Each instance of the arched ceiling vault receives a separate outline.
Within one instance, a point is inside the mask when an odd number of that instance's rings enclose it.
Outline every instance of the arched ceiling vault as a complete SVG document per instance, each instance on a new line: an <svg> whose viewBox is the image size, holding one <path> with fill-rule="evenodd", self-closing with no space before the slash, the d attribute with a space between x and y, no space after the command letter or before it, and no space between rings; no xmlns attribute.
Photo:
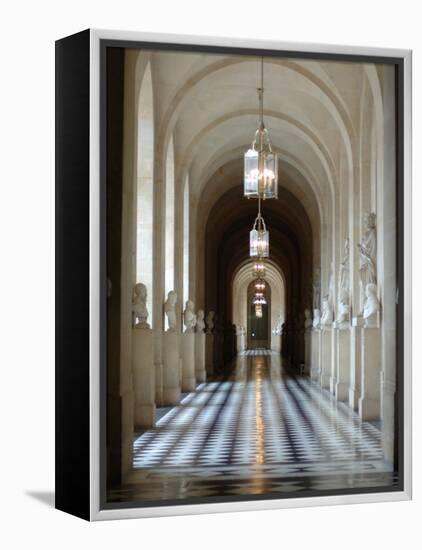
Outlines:
<svg viewBox="0 0 422 550"><path fill-rule="evenodd" d="M201 165L205 166L214 155L217 147L232 148L239 145L239 136L243 146L246 125L250 126L249 145L252 141L259 114L258 109L241 109L225 114L215 119L193 136L185 150L178 167L181 172L181 180L190 169L194 160L202 162L197 170L201 173ZM289 134L293 134L296 141L303 141L308 144L318 158L326 172L333 178L337 175L337 169L331 153L316 131L310 125L306 125L298 119L285 112L266 109L264 113L266 125L270 129L273 147L292 149L293 145L288 138ZM278 127L281 132L280 137L277 131ZM240 128L241 132L236 131Z"/></svg>
<svg viewBox="0 0 422 550"><path fill-rule="evenodd" d="M176 57L179 64L178 78L173 81L174 72L169 71L169 63L163 63L163 54L155 54L154 59L156 66L156 77L161 83L170 80L167 91L166 104L160 117L158 136L165 149L178 121L182 121L187 111L190 115L198 104L201 110L204 104L210 105L213 96L221 105L226 98L232 98L237 105L242 99L242 91L244 91L248 101L253 102L252 107L256 106L256 89L259 85L259 73L260 59L255 57L237 56L230 57L197 55L195 60L195 54L187 54L188 66L180 69L184 56ZM316 61L294 60L285 58L265 57L265 86L268 91L268 97L275 90L275 109L280 110L280 91L293 91L298 110L302 109L301 94L311 95L320 106L317 110L314 103L306 114L311 120L319 115L322 121L332 120L344 144L353 139L355 131L352 121L354 104L340 91L341 79L336 79L336 68L344 80L345 74L342 65L337 63L325 64ZM358 65L353 75L355 80L362 80L362 71ZM295 103L289 101L291 111L295 109Z"/></svg>
<svg viewBox="0 0 422 550"><path fill-rule="evenodd" d="M227 289L231 288L234 274L241 264L249 261L249 232L252 227L257 211L257 201L244 199L241 186L237 185L227 190L214 204L208 217L205 232L205 275L204 288L206 292L206 308L224 309L228 316L230 299ZM270 258L283 275L288 295L286 302L287 307L291 309L295 306L301 309L303 301L307 299L306 289L311 275L313 240L311 223L301 203L287 189L281 189L279 199L275 201L264 201L263 212L270 234ZM202 284L200 279L197 284Z"/></svg>
<svg viewBox="0 0 422 550"><path fill-rule="evenodd" d="M279 200L283 201L283 195L285 191L292 195L302 206L305 210L311 224L314 240L319 238L320 234L321 220L322 215L320 202L315 195L312 188L310 190L306 180L303 176L295 167L285 162L280 162L279 173L280 173L279 188ZM233 160L220 168L216 171L205 186L202 193L198 198L197 209L198 207L198 220L203 228L211 210L220 197L230 189L237 186L241 185L243 174L243 165L242 160L235 156ZM271 207L271 201L263 201L263 208ZM242 190L240 187L238 199L247 201L242 194ZM290 203L286 200L285 206ZM198 233L201 229L198 226ZM280 160L283 160L283 155Z"/></svg>

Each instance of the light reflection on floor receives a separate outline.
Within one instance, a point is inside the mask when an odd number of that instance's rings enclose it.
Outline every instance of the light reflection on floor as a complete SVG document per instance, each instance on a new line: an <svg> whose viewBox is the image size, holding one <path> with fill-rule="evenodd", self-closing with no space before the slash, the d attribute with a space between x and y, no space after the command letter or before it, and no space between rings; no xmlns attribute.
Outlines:
<svg viewBox="0 0 422 550"><path fill-rule="evenodd" d="M248 495L281 494L300 492L390 486L395 480L391 466L383 460L380 431L374 426L363 421L343 403L338 403L330 394L308 379L289 376L282 372L279 356L268 352L264 354L247 354L238 357L232 374L227 380L215 380L202 384L159 420L155 428L135 437L133 469L125 486L109 492L109 501L181 499L188 497L220 497Z"/></svg>

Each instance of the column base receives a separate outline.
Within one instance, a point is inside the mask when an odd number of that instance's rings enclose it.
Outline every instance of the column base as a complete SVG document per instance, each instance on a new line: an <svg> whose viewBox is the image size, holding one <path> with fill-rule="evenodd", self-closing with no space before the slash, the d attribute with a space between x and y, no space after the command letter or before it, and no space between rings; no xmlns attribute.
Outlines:
<svg viewBox="0 0 422 550"><path fill-rule="evenodd" d="M152 428L155 424L155 405L135 405L135 428L138 429Z"/></svg>
<svg viewBox="0 0 422 550"><path fill-rule="evenodd" d="M180 388L176 388L166 389L166 387L163 391L163 400L166 406L167 405L176 405L180 402L181 392Z"/></svg>
<svg viewBox="0 0 422 550"><path fill-rule="evenodd" d="M183 392L187 392L194 391L196 387L196 381L195 377L190 377L192 378L183 378L182 381L182 390Z"/></svg>
<svg viewBox="0 0 422 550"><path fill-rule="evenodd" d="M320 375L319 371L317 367L312 367L311 370L310 375L312 380L317 381L319 380L319 375Z"/></svg>
<svg viewBox="0 0 422 550"><path fill-rule="evenodd" d="M357 392L355 389L349 388L349 407L354 410L356 411L358 408L359 402L358 404Z"/></svg>
<svg viewBox="0 0 422 550"><path fill-rule="evenodd" d="M343 383L337 382L335 385L335 393L334 391L335 396L338 401L347 401L349 397L349 387L347 383Z"/></svg>
<svg viewBox="0 0 422 550"><path fill-rule="evenodd" d="M206 382L206 372L203 370L199 371L195 371L195 374L196 380L199 384L200 383Z"/></svg>
<svg viewBox="0 0 422 550"><path fill-rule="evenodd" d="M322 388L326 389L330 389L330 382L331 376L328 374L321 374L320 379L320 384Z"/></svg>
<svg viewBox="0 0 422 550"><path fill-rule="evenodd" d="M362 420L379 420L380 416L380 403L378 399L372 399L364 397L359 398L359 415Z"/></svg>

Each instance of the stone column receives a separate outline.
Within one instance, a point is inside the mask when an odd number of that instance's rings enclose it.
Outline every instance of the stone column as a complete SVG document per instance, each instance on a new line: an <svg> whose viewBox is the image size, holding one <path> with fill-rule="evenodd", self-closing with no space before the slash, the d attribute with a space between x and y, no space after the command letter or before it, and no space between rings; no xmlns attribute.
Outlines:
<svg viewBox="0 0 422 550"><path fill-rule="evenodd" d="M324 388L330 389L330 381L332 373L331 369L332 363L332 328L327 325L323 327L321 337L321 364L320 383L323 389Z"/></svg>
<svg viewBox="0 0 422 550"><path fill-rule="evenodd" d="M168 331L163 334L163 401L164 405L174 405L179 402L181 394L181 384L179 368L180 368L180 356L179 343L180 335L175 331Z"/></svg>
<svg viewBox="0 0 422 550"><path fill-rule="evenodd" d="M206 371L208 375L212 375L214 372L214 335L211 333L207 332L205 336L206 336Z"/></svg>
<svg viewBox="0 0 422 550"><path fill-rule="evenodd" d="M214 372L214 312L210 311L206 317L206 333L205 335L206 341L205 345L206 349L206 371L207 375L212 375Z"/></svg>
<svg viewBox="0 0 422 550"><path fill-rule="evenodd" d="M155 382L153 358L153 334L151 329L134 327L132 335L132 360L134 384L135 402L135 428L142 429L153 427L155 420Z"/></svg>
<svg viewBox="0 0 422 550"><path fill-rule="evenodd" d="M194 333L195 339L195 376L197 382L206 382L206 334L201 330Z"/></svg>
<svg viewBox="0 0 422 550"><path fill-rule="evenodd" d="M381 336L379 328L373 328L365 327L362 329L361 348L362 369L361 384L361 393L359 401L359 414L362 420L380 420L380 400L381 378Z"/></svg>
<svg viewBox="0 0 422 550"><path fill-rule="evenodd" d="M191 332L185 332L182 336L182 391L186 392L194 390L196 386L195 369L195 333Z"/></svg>
<svg viewBox="0 0 422 550"><path fill-rule="evenodd" d="M358 410L359 401L361 386L361 351L362 321L361 317L354 317L350 334L350 376L349 399L349 406L354 410Z"/></svg>
<svg viewBox="0 0 422 550"><path fill-rule="evenodd" d="M304 369L304 373L306 374L310 374L311 372L311 365L312 361L311 357L312 349L312 344L311 340L312 336L312 331L310 327L305 329L304 337L305 345L304 365L305 365Z"/></svg>
<svg viewBox="0 0 422 550"><path fill-rule="evenodd" d="M336 353L336 369L334 393L335 396L338 401L349 401L350 369L350 326L347 324L337 324L336 329L336 344L337 348Z"/></svg>
<svg viewBox="0 0 422 550"><path fill-rule="evenodd" d="M321 367L321 330L317 328L313 328L311 332L311 379L316 381L320 381Z"/></svg>

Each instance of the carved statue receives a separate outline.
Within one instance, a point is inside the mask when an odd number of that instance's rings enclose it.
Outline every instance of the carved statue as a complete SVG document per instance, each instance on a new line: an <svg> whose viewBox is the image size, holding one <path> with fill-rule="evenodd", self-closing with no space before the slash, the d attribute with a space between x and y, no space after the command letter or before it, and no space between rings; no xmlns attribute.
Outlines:
<svg viewBox="0 0 422 550"><path fill-rule="evenodd" d="M365 213L362 218L365 231L363 235L362 242L357 245L360 253L360 267L359 271L360 275L361 303L363 302L364 308L367 298L367 285L372 284L377 285L376 268L376 217L375 213Z"/></svg>
<svg viewBox="0 0 422 550"><path fill-rule="evenodd" d="M203 333L204 329L205 329L204 312L201 308L197 313L196 329L198 333Z"/></svg>
<svg viewBox="0 0 422 550"><path fill-rule="evenodd" d="M132 324L134 328L145 329L151 328L147 322L148 316L148 310L146 305L147 297L147 290L146 286L142 283L137 283L134 288L133 296L132 301Z"/></svg>
<svg viewBox="0 0 422 550"><path fill-rule="evenodd" d="M349 239L345 239L343 259L340 265L339 274L339 283L338 302L337 321L340 323L344 323L350 320L350 302L349 279L349 256L350 252L349 245Z"/></svg>
<svg viewBox="0 0 422 550"><path fill-rule="evenodd" d="M207 328L206 333L211 334L212 334L214 327L214 311L209 311L206 317L206 324Z"/></svg>
<svg viewBox="0 0 422 550"><path fill-rule="evenodd" d="M334 297L334 281L333 264L331 262L329 279L328 292L322 299L321 318L320 322L321 326L331 326L333 321L334 315L333 299Z"/></svg>
<svg viewBox="0 0 422 550"><path fill-rule="evenodd" d="M321 320L321 313L319 309L314 309L313 314L313 324L312 322L313 329L318 329L320 328Z"/></svg>
<svg viewBox="0 0 422 550"><path fill-rule="evenodd" d="M333 321L333 310L329 295L328 294L323 297L322 304L321 325L324 326L331 326Z"/></svg>
<svg viewBox="0 0 422 550"><path fill-rule="evenodd" d="M274 334L280 335L282 331L283 318L281 313L277 318L276 323L274 329Z"/></svg>
<svg viewBox="0 0 422 550"><path fill-rule="evenodd" d="M362 242L357 245L360 252L360 273L362 288L365 289L367 284L371 283L376 285L376 217L375 213L365 213L363 216L363 223L366 228L362 240Z"/></svg>
<svg viewBox="0 0 422 550"><path fill-rule="evenodd" d="M368 283L365 290L365 297L363 313L363 317L367 326L375 325L377 320L377 315L380 310L380 304L377 295L377 288L376 284Z"/></svg>
<svg viewBox="0 0 422 550"><path fill-rule="evenodd" d="M304 312L304 318L305 316L304 324L304 328L307 329L312 327L312 321L311 312L307 307Z"/></svg>
<svg viewBox="0 0 422 550"><path fill-rule="evenodd" d="M177 301L177 293L173 290L168 292L167 300L164 305L164 311L167 317L168 323L168 327L167 332L175 332L177 327L177 320L175 308Z"/></svg>
<svg viewBox="0 0 422 550"><path fill-rule="evenodd" d="M187 300L185 306L185 310L183 314L184 322L186 328L185 331L186 333L190 333L194 332L194 330L196 323L196 315L194 312L194 302L190 300Z"/></svg>
<svg viewBox="0 0 422 550"><path fill-rule="evenodd" d="M318 309L319 310L320 309L321 291L321 282L320 269L316 269L313 282L313 308L314 310Z"/></svg>

